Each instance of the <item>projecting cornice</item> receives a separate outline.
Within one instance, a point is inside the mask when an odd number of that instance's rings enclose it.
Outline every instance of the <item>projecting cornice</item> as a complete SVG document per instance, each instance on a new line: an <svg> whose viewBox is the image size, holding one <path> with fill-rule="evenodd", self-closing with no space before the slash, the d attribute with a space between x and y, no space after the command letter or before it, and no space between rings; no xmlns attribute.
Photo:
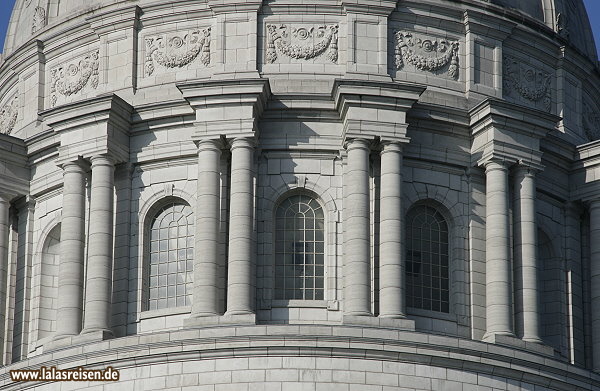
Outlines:
<svg viewBox="0 0 600 391"><path fill-rule="evenodd" d="M29 195L30 171L28 164L27 148L24 141L8 135L0 134L0 194L9 200L19 196Z"/></svg>
<svg viewBox="0 0 600 391"><path fill-rule="evenodd" d="M517 162L535 168L542 169L541 161L540 140L557 127L560 117L538 110L492 98L488 98L469 111L472 142L471 151L473 165L483 166L488 160L499 160L512 164Z"/></svg>
<svg viewBox="0 0 600 391"><path fill-rule="evenodd" d="M133 109L129 104L115 94L109 94L98 97L60 106L40 113L44 123L60 135L60 142L58 164L70 161L76 160L80 157L87 158L98 155L110 155L117 163L129 160L129 132L131 117Z"/></svg>
<svg viewBox="0 0 600 391"><path fill-rule="evenodd" d="M265 108L271 94L269 83L267 79L238 79L236 80L218 80L184 83L176 84L178 88L196 113L196 129L193 136L194 142L204 139L246 137L258 137L258 122Z"/></svg>
<svg viewBox="0 0 600 391"><path fill-rule="evenodd" d="M406 121L407 113L425 90L425 86L414 84L391 82L378 82L359 80L348 80L338 79L334 82L332 94L337 110L343 123L342 138L344 143L350 139L357 138L371 139L378 138L387 141L396 141L407 142L406 132L408 125Z"/></svg>

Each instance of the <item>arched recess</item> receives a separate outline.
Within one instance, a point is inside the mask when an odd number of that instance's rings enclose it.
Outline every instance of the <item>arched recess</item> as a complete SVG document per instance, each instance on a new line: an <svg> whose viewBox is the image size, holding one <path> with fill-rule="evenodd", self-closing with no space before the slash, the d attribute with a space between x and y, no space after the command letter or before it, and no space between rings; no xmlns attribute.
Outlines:
<svg viewBox="0 0 600 391"><path fill-rule="evenodd" d="M60 229L61 225L57 224L50 231L46 237L42 248L41 257L41 271L40 294L38 337L40 339L50 336L55 332L56 328L57 294L58 296L58 272L60 257Z"/></svg>

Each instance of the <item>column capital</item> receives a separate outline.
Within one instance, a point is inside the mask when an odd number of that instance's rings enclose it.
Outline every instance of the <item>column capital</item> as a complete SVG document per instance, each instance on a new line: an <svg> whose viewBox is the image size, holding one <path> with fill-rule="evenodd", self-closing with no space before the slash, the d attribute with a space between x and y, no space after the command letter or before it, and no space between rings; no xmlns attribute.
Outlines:
<svg viewBox="0 0 600 391"><path fill-rule="evenodd" d="M256 146L256 141L254 137L236 137L230 141L230 150L232 151L235 149L241 148L245 148L254 149Z"/></svg>
<svg viewBox="0 0 600 391"><path fill-rule="evenodd" d="M350 138L352 139L347 139L344 144L344 148L347 150L358 149L370 149L372 143L369 140L361 138Z"/></svg>
<svg viewBox="0 0 600 391"><path fill-rule="evenodd" d="M403 151L403 145L404 143L397 141L391 141L385 140L387 141L382 141L380 142L381 150L380 154L382 155L385 153L391 152L402 153Z"/></svg>
<svg viewBox="0 0 600 391"><path fill-rule="evenodd" d="M198 149L198 153L199 153L206 150L211 150L218 151L220 154L224 146L223 140L219 138L206 138L204 139L199 139L194 141Z"/></svg>
<svg viewBox="0 0 600 391"><path fill-rule="evenodd" d="M497 170L508 171L508 168L510 164L507 161L499 159L490 159L481 163L484 167L486 173Z"/></svg>
<svg viewBox="0 0 600 391"><path fill-rule="evenodd" d="M116 162L115 159L108 155L102 154L100 155L95 155L91 157L90 158L91 165L92 169L97 166L111 166L114 168Z"/></svg>
<svg viewBox="0 0 600 391"><path fill-rule="evenodd" d="M594 198L596 199L592 199L586 202L587 205L590 210L600 208L600 198Z"/></svg>
<svg viewBox="0 0 600 391"><path fill-rule="evenodd" d="M61 162L58 164L60 168L62 168L64 173L71 172L85 172L89 170L90 164L83 159L79 158L75 160L69 160Z"/></svg>

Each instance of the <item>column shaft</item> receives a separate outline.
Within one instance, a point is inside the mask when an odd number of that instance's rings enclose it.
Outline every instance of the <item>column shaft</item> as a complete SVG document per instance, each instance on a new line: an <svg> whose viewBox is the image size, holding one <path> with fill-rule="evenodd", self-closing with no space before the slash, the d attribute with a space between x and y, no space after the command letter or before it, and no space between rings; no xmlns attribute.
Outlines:
<svg viewBox="0 0 600 391"><path fill-rule="evenodd" d="M254 259L253 255L254 241L254 141L247 138L238 138L233 141L231 148L231 174L229 230L228 275L227 306L227 315L253 314L254 290Z"/></svg>
<svg viewBox="0 0 600 391"><path fill-rule="evenodd" d="M8 198L0 195L0 319L1 325L5 325L6 315L5 311L6 307L8 269L10 259L9 250L10 216L9 212L10 208L10 203ZM6 332L3 330L0 334L0 352L4 352L4 349ZM4 353L0 353L0 364L4 364Z"/></svg>
<svg viewBox="0 0 600 391"><path fill-rule="evenodd" d="M192 316L214 316L218 314L218 291L219 247L220 199L220 162L221 150L216 140L206 140L198 143L198 171L195 244L194 265L194 282L192 306Z"/></svg>
<svg viewBox="0 0 600 391"><path fill-rule="evenodd" d="M513 335L512 316L511 272L509 238L508 193L508 180L507 167L502 163L491 161L486 164L486 307L487 329L484 339L496 334L507 335Z"/></svg>
<svg viewBox="0 0 600 391"><path fill-rule="evenodd" d="M87 275L85 297L84 332L101 331L110 331L110 324L112 293L114 209L114 162L106 156L96 156L91 159L92 179L90 201L90 220L88 250Z"/></svg>
<svg viewBox="0 0 600 391"><path fill-rule="evenodd" d="M600 200L593 200L590 205L590 272L591 278L590 282L592 337L592 346L593 368L596 371L600 371Z"/></svg>
<svg viewBox="0 0 600 391"><path fill-rule="evenodd" d="M515 173L514 231L515 273L515 299L516 307L515 312L517 329L524 341L541 343L540 324L540 301L538 283L537 240L536 210L535 203L536 195L535 172L527 167L519 167Z"/></svg>
<svg viewBox="0 0 600 391"><path fill-rule="evenodd" d="M402 204L401 200L402 194L402 146L397 143L385 144L381 156L380 224L380 246L379 250L380 260L380 317L401 318L405 317L404 280L404 268L403 263L405 258L402 249Z"/></svg>
<svg viewBox="0 0 600 391"><path fill-rule="evenodd" d="M56 336L78 335L81 330L83 298L84 240L85 229L84 222L85 200L85 173L83 167L74 162L64 164L63 205L61 227L60 257L58 283L58 305L56 327Z"/></svg>
<svg viewBox="0 0 600 391"><path fill-rule="evenodd" d="M347 166L344 178L344 261L343 265L344 285L344 314L354 316L371 316L370 299L370 214L369 191L369 145L366 140L355 139L348 142L347 149Z"/></svg>

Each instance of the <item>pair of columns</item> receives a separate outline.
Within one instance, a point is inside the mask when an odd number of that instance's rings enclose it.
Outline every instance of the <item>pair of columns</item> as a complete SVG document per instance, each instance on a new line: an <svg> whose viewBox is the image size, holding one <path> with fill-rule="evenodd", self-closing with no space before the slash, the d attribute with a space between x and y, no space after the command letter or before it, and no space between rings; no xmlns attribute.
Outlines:
<svg viewBox="0 0 600 391"><path fill-rule="evenodd" d="M86 238L85 231L85 182L87 167L79 161L68 162L63 165L64 184L63 189L63 208L61 226L60 258L58 278L58 308L56 324L56 334L57 338L91 332L110 332L113 247L114 183L114 161L109 157L100 155L90 158L92 175L90 195L89 230L87 241L87 276L84 289L84 267Z"/></svg>
<svg viewBox="0 0 600 391"><path fill-rule="evenodd" d="M509 167L505 161L490 160L485 164L486 182L486 317L487 326L484 339L497 335L515 336L515 329L513 322L513 271L511 265L511 259L509 205ZM535 169L520 164L514 171L514 203L513 208L515 269L514 294L515 309L514 314L516 329L524 341L541 343L540 322L540 300L538 287L537 232L535 200L536 196Z"/></svg>
<svg viewBox="0 0 600 391"><path fill-rule="evenodd" d="M371 257L370 234L370 207L369 166L370 142L364 139L353 139L347 142L347 169L344 175L344 270L344 314L351 316L372 316L371 305L370 261ZM401 199L402 173L402 145L397 142L384 143L381 153L380 231L380 289L379 293L380 309L380 317L395 318L405 318L405 312L402 240L402 203Z"/></svg>
<svg viewBox="0 0 600 391"><path fill-rule="evenodd" d="M231 144L231 156L229 226L227 269L227 301L226 316L247 315L254 314L254 169L254 156L255 144L253 138L241 137L233 140ZM221 204L220 162L221 146L219 140L203 140L198 143L198 178L196 224L193 302L192 307L192 317L219 316L218 289L218 272L221 261L219 254L219 243Z"/></svg>

